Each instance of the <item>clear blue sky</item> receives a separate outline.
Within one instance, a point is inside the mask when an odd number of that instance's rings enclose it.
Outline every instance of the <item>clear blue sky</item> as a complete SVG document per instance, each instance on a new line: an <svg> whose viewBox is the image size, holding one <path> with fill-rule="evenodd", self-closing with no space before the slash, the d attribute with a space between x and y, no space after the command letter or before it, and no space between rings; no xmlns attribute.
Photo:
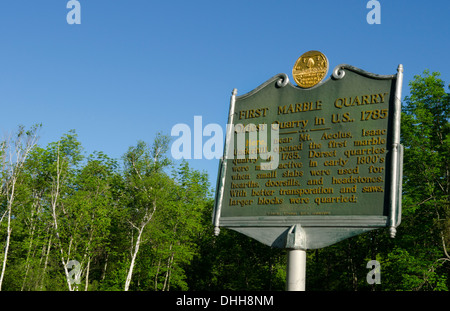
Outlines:
<svg viewBox="0 0 450 311"><path fill-rule="evenodd" d="M81 0L81 25L70 25L66 23L67 0L1 0L0 5L0 133L15 130L19 124L28 125L43 123L40 145L44 146L60 137L71 129L75 129L87 154L99 149L114 158L119 158L140 139L151 143L158 130L170 135L171 127L180 122L193 125L194 115L203 116L203 124L216 123L226 126L229 101L232 89L237 87L238 95L246 93L278 73L287 73L292 81L291 72L296 59L307 50L321 50L330 60L330 72L337 64L346 63L379 74L394 74L399 63L405 67L404 96L408 90L408 81L425 69L441 72L443 80L450 84L449 52L450 48L450 1L381 0L381 25L370 25L366 22L367 0L321 1L296 1L234 0L220 1ZM219 160L190 160L193 168L208 171L214 186Z"/></svg>

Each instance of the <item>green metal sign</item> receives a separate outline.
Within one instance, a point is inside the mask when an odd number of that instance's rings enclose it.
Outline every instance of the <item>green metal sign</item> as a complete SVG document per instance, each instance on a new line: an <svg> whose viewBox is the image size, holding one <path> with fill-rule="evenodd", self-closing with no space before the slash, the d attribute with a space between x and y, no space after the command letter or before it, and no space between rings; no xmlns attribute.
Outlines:
<svg viewBox="0 0 450 311"><path fill-rule="evenodd" d="M382 227L390 227L392 237L400 221L402 149L399 143L402 70L401 64L396 75L383 76L370 73L348 65L340 65L334 69L332 77L310 89L303 89L291 84L286 74L279 74L247 94L236 96L236 89L231 97L229 124L225 146L225 154L220 164L213 219L217 235L221 226L228 227L252 237L270 246L286 248L310 249L323 247L360 233Z"/></svg>

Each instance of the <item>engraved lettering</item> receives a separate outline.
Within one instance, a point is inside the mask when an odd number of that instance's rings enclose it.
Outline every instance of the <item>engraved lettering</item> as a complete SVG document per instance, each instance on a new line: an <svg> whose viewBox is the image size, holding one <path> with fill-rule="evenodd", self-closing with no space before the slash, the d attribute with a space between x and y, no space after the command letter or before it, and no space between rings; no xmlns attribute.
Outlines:
<svg viewBox="0 0 450 311"><path fill-rule="evenodd" d="M342 195L338 196L340 197L319 197L314 199L314 201L317 205L331 203L357 203L357 197L354 195L353 195L349 197Z"/></svg>
<svg viewBox="0 0 450 311"><path fill-rule="evenodd" d="M341 115L339 114L332 114L331 121L333 123L342 123L353 122L356 120L352 118L351 118L349 113L347 112Z"/></svg>
<svg viewBox="0 0 450 311"><path fill-rule="evenodd" d="M348 138L353 138L351 132L343 132L339 131L336 133L326 133L326 132L322 134L321 140L337 139Z"/></svg>
<svg viewBox="0 0 450 311"><path fill-rule="evenodd" d="M292 186L300 186L300 181L297 179L292 179L292 178L285 181L269 180L265 183L266 188L267 187L273 187Z"/></svg>
<svg viewBox="0 0 450 311"><path fill-rule="evenodd" d="M282 173L282 177L286 178L287 177L302 177L303 175L303 171L294 170L290 171L292 170L287 170Z"/></svg>
<svg viewBox="0 0 450 311"><path fill-rule="evenodd" d="M332 151L321 151L321 152L313 150L310 150L309 153L309 158L314 158L331 157L335 157L336 155L336 150Z"/></svg>
<svg viewBox="0 0 450 311"><path fill-rule="evenodd" d="M341 142L337 142L333 140L332 140L328 142L328 148L342 148L347 147L347 140Z"/></svg>
<svg viewBox="0 0 450 311"><path fill-rule="evenodd" d="M253 204L254 200L247 200L243 199L243 200L238 199L234 199L230 198L229 205L231 206L240 205L241 207Z"/></svg>
<svg viewBox="0 0 450 311"><path fill-rule="evenodd" d="M273 171L266 173L261 173L257 174L257 177L255 178L259 179L272 178L276 178L277 176L277 170L273 170Z"/></svg>
<svg viewBox="0 0 450 311"><path fill-rule="evenodd" d="M369 168L369 173L379 173L383 172L384 168L385 167L376 167L372 165Z"/></svg>
<svg viewBox="0 0 450 311"><path fill-rule="evenodd" d="M382 186L364 186L362 189L362 193L363 193L384 192L384 190Z"/></svg>
<svg viewBox="0 0 450 311"><path fill-rule="evenodd" d="M311 111L322 110L322 102L319 100L315 102L316 103L312 102L296 103L295 105L293 104L281 106L278 107L278 115L283 114L285 114L303 112Z"/></svg>
<svg viewBox="0 0 450 311"><path fill-rule="evenodd" d="M358 96L351 97L337 98L334 103L334 106L339 109L341 109L347 107L376 104L384 103L385 97L388 93L379 93L375 94L369 94Z"/></svg>
<svg viewBox="0 0 450 311"><path fill-rule="evenodd" d="M299 197L303 195L320 194L332 194L334 193L334 189L330 187L327 188L323 187L318 187L314 188L310 188L304 189L300 188L294 189L280 189L279 192L280 195L295 195Z"/></svg>
<svg viewBox="0 0 450 311"><path fill-rule="evenodd" d="M256 182L250 181L246 182L240 183L231 182L231 187L232 189L243 188L258 188L259 186L260 185Z"/></svg>
<svg viewBox="0 0 450 311"><path fill-rule="evenodd" d="M383 182L383 180L382 176L372 177L365 177L359 176L353 177L355 176L348 176L350 177L340 178L332 177L332 184L342 184L369 183L376 183Z"/></svg>
<svg viewBox="0 0 450 311"><path fill-rule="evenodd" d="M230 190L230 196L233 197L245 197L247 196L247 192L244 190Z"/></svg>
<svg viewBox="0 0 450 311"><path fill-rule="evenodd" d="M352 174L359 174L359 166L356 166L356 168L338 169L337 172L339 175Z"/></svg>
<svg viewBox="0 0 450 311"><path fill-rule="evenodd" d="M264 189L258 190L252 189L252 191L251 195L254 196L272 196L275 191L276 190L270 190Z"/></svg>
<svg viewBox="0 0 450 311"><path fill-rule="evenodd" d="M371 136L386 135L387 130L386 129L368 130L362 129L362 136Z"/></svg>
<svg viewBox="0 0 450 311"><path fill-rule="evenodd" d="M275 197L271 199L266 198L262 197L259 197L258 200L258 204L261 205L265 205L282 204L284 200L283 198L279 199L280 198Z"/></svg>
<svg viewBox="0 0 450 311"><path fill-rule="evenodd" d="M331 98L324 112L321 100L312 99L262 108L250 106L236 113L235 118L239 120L251 120L244 124L235 125L235 133L248 132L255 135L242 138L241 143L242 148L234 151L235 158L228 160L233 164L226 169L230 174L226 180L229 191L225 191L230 208L239 209L252 206L245 215L251 216L254 211L257 216L340 215L348 215L358 201L364 201L370 210L377 201L382 203L384 199L384 183L386 176L386 159L388 136L387 129L390 105L385 105L390 93L375 90L371 92L341 95L337 98ZM265 124L256 125L249 123L252 119L272 117L277 109L278 118L271 119L268 123L280 129L279 136L272 140L268 137L258 137L255 132L265 130ZM257 153L267 154L269 141L277 145L271 149L278 154L279 163L267 165L255 157ZM374 214L379 213L374 208ZM358 121L358 125L351 124Z"/></svg>
<svg viewBox="0 0 450 311"><path fill-rule="evenodd" d="M248 174L236 174L231 176L232 178L232 180L246 180L250 179L250 175Z"/></svg>
<svg viewBox="0 0 450 311"><path fill-rule="evenodd" d="M299 136L299 140L300 142L307 141L311 141L310 134L300 134Z"/></svg>
<svg viewBox="0 0 450 311"><path fill-rule="evenodd" d="M319 143L311 142L309 145L309 149L319 149L321 148L321 144Z"/></svg>
<svg viewBox="0 0 450 311"><path fill-rule="evenodd" d="M239 112L239 119L249 119L254 118L265 117L267 112L270 109L268 108L259 108L261 109L257 109L243 110Z"/></svg>
<svg viewBox="0 0 450 311"><path fill-rule="evenodd" d="M309 204L310 200L311 199L304 197L306 198L289 198L290 205L291 204Z"/></svg>
<svg viewBox="0 0 450 311"><path fill-rule="evenodd" d="M284 129L299 128L304 129L308 123L310 121L308 120L296 120L294 121L288 121L284 122L274 121L273 124L279 124L279 129Z"/></svg>
<svg viewBox="0 0 450 311"><path fill-rule="evenodd" d="M384 144L386 143L386 139L378 137L373 137L370 139L366 140L354 141L354 146L358 146L375 145Z"/></svg>
<svg viewBox="0 0 450 311"><path fill-rule="evenodd" d="M348 159L346 160L339 158L340 159L332 160L328 160L324 161L324 166L339 166L343 167L348 163Z"/></svg>
<svg viewBox="0 0 450 311"><path fill-rule="evenodd" d="M297 162L289 161L291 162L281 163L278 166L279 169L284 169L299 168L303 167L303 163L301 162Z"/></svg>
<svg viewBox="0 0 450 311"><path fill-rule="evenodd" d="M357 185L356 184L351 187L343 187L340 189L340 193L356 193L357 187Z"/></svg>
<svg viewBox="0 0 450 311"><path fill-rule="evenodd" d="M240 172L247 171L249 170L249 166L244 166L236 167L236 166L232 168L233 172Z"/></svg>
<svg viewBox="0 0 450 311"><path fill-rule="evenodd" d="M308 180L307 185L323 185L323 177L318 178L320 179L312 179Z"/></svg>
<svg viewBox="0 0 450 311"><path fill-rule="evenodd" d="M327 169L329 170L311 170L310 173L311 176L317 176L330 175L331 171L331 170Z"/></svg>

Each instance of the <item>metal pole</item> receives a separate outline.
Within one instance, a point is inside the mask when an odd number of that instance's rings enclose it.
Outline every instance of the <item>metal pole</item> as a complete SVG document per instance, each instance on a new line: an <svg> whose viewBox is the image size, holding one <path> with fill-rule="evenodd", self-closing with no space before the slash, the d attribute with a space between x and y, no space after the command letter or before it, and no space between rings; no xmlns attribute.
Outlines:
<svg viewBox="0 0 450 311"><path fill-rule="evenodd" d="M286 284L286 291L305 291L306 266L306 251L299 249L288 249Z"/></svg>
<svg viewBox="0 0 450 311"><path fill-rule="evenodd" d="M213 211L213 215L214 233L217 237L220 233L219 222L224 192L223 192L225 183L226 175L227 160L233 156L234 156L234 137L233 139L234 132L233 123L235 111L235 106L236 100L237 90L238 89L234 88L231 96L226 136L223 156L220 161L216 190L217 191L215 205Z"/></svg>
<svg viewBox="0 0 450 311"><path fill-rule="evenodd" d="M400 173L399 162L400 164L399 158L400 140L401 118L401 97L403 78L403 68L402 64L399 64L397 70L397 75L395 95L394 110L393 134L392 151L392 175L390 211L390 217L389 221L390 231L390 235L393 239L396 234L397 218L398 210L402 204L398 202L399 195L398 191L399 189L399 182L401 185L402 180L399 180Z"/></svg>

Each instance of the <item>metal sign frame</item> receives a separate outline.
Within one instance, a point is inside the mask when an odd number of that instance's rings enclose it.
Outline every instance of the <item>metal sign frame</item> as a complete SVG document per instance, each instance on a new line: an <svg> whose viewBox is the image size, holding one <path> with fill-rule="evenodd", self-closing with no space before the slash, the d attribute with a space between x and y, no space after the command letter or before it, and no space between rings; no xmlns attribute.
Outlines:
<svg viewBox="0 0 450 311"><path fill-rule="evenodd" d="M224 157L220 160L213 217L214 233L218 235L222 226L244 234L272 247L302 250L322 248L333 244L350 237L378 228L389 227L391 237L395 237L397 227L401 221L401 192L403 148L400 141L401 93L403 78L403 66L399 64L396 75L377 75L346 64L341 64L334 68L331 77L310 89L322 88L326 84L330 85L346 78L348 73L356 74L364 78L379 80L395 80L395 89L390 98L391 109L388 116L390 124L390 144L387 148L388 160L385 166L390 169L387 173L388 179L385 184L390 188L386 190L387 202L383 203L386 211L383 215L370 216L364 215L276 216L248 216L222 217L225 187L230 177L226 173L230 158L227 158L227 150L233 142L234 133L232 127L227 128L224 150ZM233 90L230 102L228 124L235 124L236 112L236 101L254 95L268 86L273 85L280 89L287 88L299 88L291 84L286 74L278 74L250 92L238 97L236 88Z"/></svg>

